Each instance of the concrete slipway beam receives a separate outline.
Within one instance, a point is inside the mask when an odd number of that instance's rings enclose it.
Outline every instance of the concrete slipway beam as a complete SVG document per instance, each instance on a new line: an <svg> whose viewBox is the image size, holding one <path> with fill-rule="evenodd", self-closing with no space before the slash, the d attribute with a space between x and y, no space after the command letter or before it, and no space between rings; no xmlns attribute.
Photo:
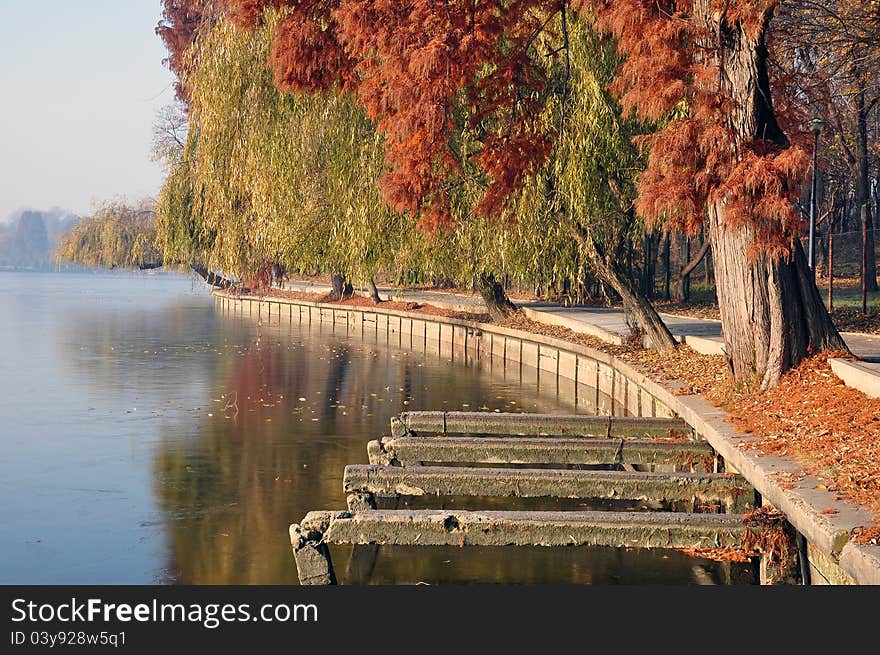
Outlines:
<svg viewBox="0 0 880 655"><path fill-rule="evenodd" d="M594 546L654 548L741 548L747 531L757 532L763 528L747 528L740 517L734 515L642 512L546 512L415 510L368 510L359 512L316 511L308 513L301 523L290 525L290 538L301 584L324 585L336 583L327 544L434 546Z"/></svg>
<svg viewBox="0 0 880 655"><path fill-rule="evenodd" d="M542 436L627 437L694 438L694 431L683 420L672 418L591 416L586 415L468 412L419 411L402 413L399 418L391 420L392 436L399 437L407 433L422 434L486 434Z"/></svg>
<svg viewBox="0 0 880 655"><path fill-rule="evenodd" d="M717 514L607 512L603 511L571 512L554 511L536 512L495 511L405 510L371 510L357 513L325 511L309 512L299 526L292 526L290 533L298 538L303 531L321 535L324 542L337 543L441 546L446 545L508 546L591 546L665 548L739 548L747 529L740 516Z"/></svg>
<svg viewBox="0 0 880 655"><path fill-rule="evenodd" d="M604 464L669 465L678 470L709 472L714 468L715 456L711 446L704 442L658 442L647 440L510 437L506 438L486 437L400 437L368 442L367 450L370 464L413 466L424 462L441 463L500 464L566 464L599 465Z"/></svg>
<svg viewBox="0 0 880 655"><path fill-rule="evenodd" d="M644 501L690 503L693 512L700 505L720 503L728 512L740 514L754 508L755 491L742 477L731 474L627 472L586 470L445 467L391 467L371 465L351 465L344 468L344 492L383 497L436 495L445 496L544 497L587 499L598 498Z"/></svg>

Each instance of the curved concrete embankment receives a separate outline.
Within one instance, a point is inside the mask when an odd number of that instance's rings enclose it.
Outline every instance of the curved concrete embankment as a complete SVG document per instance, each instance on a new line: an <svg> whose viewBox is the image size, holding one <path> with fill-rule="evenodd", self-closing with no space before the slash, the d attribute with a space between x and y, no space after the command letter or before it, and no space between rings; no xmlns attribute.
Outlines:
<svg viewBox="0 0 880 655"><path fill-rule="evenodd" d="M853 529L873 524L869 512L838 499L816 477L804 475L802 466L790 458L763 455L748 446L757 439L737 431L726 419L727 414L697 395L675 395L678 384L657 382L630 365L605 352L550 337L478 322L375 307L351 306L263 297L239 296L223 291L213 292L225 311L282 321L346 323L348 330L396 332L401 348L437 343L439 349L471 351L476 358L498 358L536 369L538 376L550 374L573 385L577 404L603 415L620 411L633 416L680 416L725 459L727 466L741 473L760 493L764 501L783 511L797 530L807 539L812 583L837 583L880 584L880 546L860 545L850 540Z"/></svg>

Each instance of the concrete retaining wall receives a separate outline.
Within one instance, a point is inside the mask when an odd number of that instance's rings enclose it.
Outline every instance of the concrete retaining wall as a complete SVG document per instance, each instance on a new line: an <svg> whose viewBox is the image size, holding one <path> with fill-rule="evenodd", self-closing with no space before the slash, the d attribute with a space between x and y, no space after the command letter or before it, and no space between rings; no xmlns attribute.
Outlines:
<svg viewBox="0 0 880 655"><path fill-rule="evenodd" d="M488 324L408 312L367 307L350 307L295 300L274 300L216 292L215 296L221 312L252 317L267 324L286 323L317 324L341 330L346 334L378 338L391 345L437 355L454 361L461 360L468 364L503 367L526 384L535 384L540 387L551 386L564 399L572 401L579 409L601 415L622 416L671 417L675 414L664 402L659 401L639 384L615 369L614 357L602 352L548 337L539 336Z"/></svg>

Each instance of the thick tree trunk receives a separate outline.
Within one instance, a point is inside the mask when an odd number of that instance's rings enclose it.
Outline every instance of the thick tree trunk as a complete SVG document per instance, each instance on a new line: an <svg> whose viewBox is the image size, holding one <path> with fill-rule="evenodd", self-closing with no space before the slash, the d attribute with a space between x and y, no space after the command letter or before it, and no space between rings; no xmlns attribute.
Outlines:
<svg viewBox="0 0 880 655"><path fill-rule="evenodd" d="M795 241L793 257L788 261L773 261L768 255L760 254L751 259L743 257L753 240L750 230L729 230L721 223L719 214L714 207L710 212L713 256L725 347L729 364L736 380L754 383L765 389L777 385L781 375L811 353L826 350L846 350L846 346L830 319L808 267L800 242Z"/></svg>
<svg viewBox="0 0 880 655"><path fill-rule="evenodd" d="M489 313L493 320L502 320L508 317L516 311L517 307L510 301L505 292L503 287L495 278L493 274L489 273L484 273L479 276L478 282L480 293L487 307Z"/></svg>
<svg viewBox="0 0 880 655"><path fill-rule="evenodd" d="M373 278L374 277L370 277L368 283L370 291L370 296L372 301L376 304L382 303L382 301L379 295L378 289Z"/></svg>
<svg viewBox="0 0 880 655"><path fill-rule="evenodd" d="M764 254L753 254L754 235L751 228L730 228L725 220L725 198L719 197L708 209L709 238L713 255L716 287L724 334L725 349L730 367L737 381L758 383L762 389L775 386L784 372L796 365L810 353L830 349L846 349L845 344L831 321L808 268L803 251L796 238L790 258L775 260ZM718 31L717 16L710 0L694 0L695 12L724 43L723 69L720 76L721 90L734 100L728 121L743 144L759 138L786 146L788 141L780 129L773 111L767 68L767 51L763 29L754 39L739 26ZM768 10L764 27L772 14Z"/></svg>

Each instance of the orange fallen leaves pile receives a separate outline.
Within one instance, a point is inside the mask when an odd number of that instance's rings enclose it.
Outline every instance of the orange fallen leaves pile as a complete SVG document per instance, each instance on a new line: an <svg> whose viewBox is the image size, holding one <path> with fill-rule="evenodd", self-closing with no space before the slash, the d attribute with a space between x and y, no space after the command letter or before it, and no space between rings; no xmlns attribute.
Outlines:
<svg viewBox="0 0 880 655"><path fill-rule="evenodd" d="M776 388L762 393L735 392L728 397L723 405L732 415L734 424L741 429L764 438L755 445L763 452L791 456L803 464L806 470L827 482L824 486L838 495L870 509L876 517L880 516L880 399L869 399L861 392L846 386L833 373L828 362L829 357L847 355L843 353L822 353L806 360L797 368L786 374Z"/></svg>
<svg viewBox="0 0 880 655"><path fill-rule="evenodd" d="M446 309L429 304L407 301L392 301L384 300L378 305L368 298L358 295L341 300L332 300L329 294L287 290L272 287L263 298L279 298L291 300L298 300L326 304L332 304L345 306L372 307L388 310L404 311L473 321L486 322L490 321L488 314L465 312Z"/></svg>

